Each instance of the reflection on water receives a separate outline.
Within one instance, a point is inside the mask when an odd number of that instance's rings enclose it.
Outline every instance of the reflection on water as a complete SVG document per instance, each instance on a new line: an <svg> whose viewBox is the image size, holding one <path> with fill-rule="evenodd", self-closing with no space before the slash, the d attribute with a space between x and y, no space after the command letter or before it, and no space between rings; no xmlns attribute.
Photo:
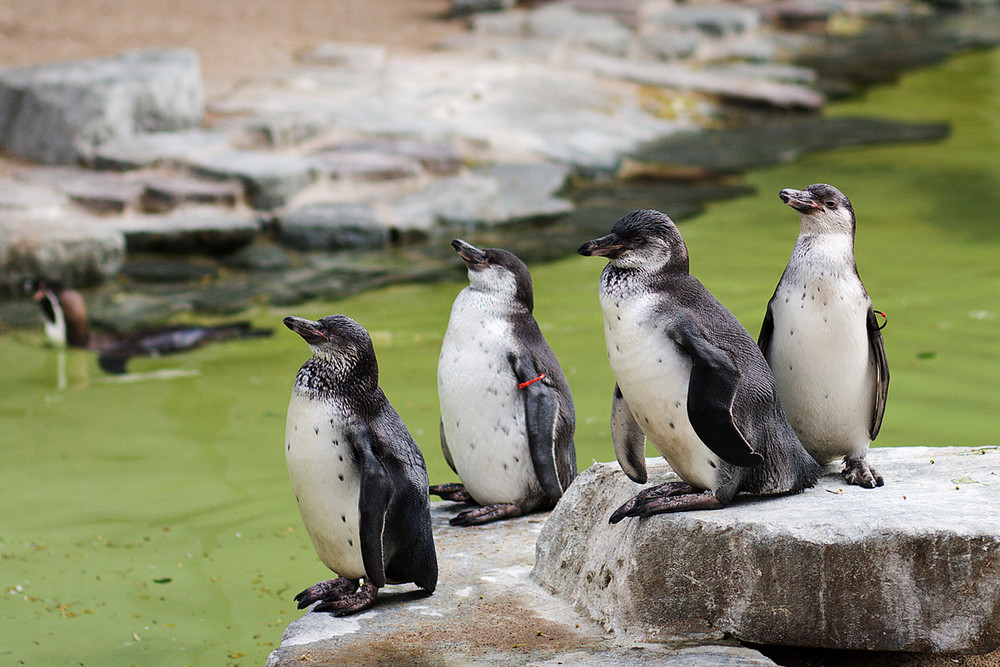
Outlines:
<svg viewBox="0 0 1000 667"><path fill-rule="evenodd" d="M285 412L295 372L309 354L301 339L282 330L270 339L232 342L165 359L135 359L130 376L118 381L100 373L90 352L44 349L40 333L16 333L0 339L0 416L3 520L1 526L0 662L112 664L261 664L287 623L298 616L291 595L326 575L301 526L287 482L281 446ZM751 173L746 178L757 194L712 205L706 213L680 226L690 248L692 270L754 333L797 236L797 219L777 198L778 189L830 181L850 196L858 215L858 267L877 307L890 315L885 337L893 378L879 445L1000 444L1000 239L996 225L1000 203L1000 53L965 56L933 71L910 75L900 87L873 91L863 100L838 105L831 113L889 115L914 121L951 119L953 134L942 143L844 150L809 156L795 164ZM425 451L433 482L452 481L437 444L436 362L451 303L461 283L391 288L340 302L250 313L256 325L273 327L287 313L314 318L343 311L370 328L379 359L383 387ZM612 378L607 366L596 291L601 262L576 257L533 268L538 321L565 368L576 398L580 467L613 457L607 429Z"/></svg>

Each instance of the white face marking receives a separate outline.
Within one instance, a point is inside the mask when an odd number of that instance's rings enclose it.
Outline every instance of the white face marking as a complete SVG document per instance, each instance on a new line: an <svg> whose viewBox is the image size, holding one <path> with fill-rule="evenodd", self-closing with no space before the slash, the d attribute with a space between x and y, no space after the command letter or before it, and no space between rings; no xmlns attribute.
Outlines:
<svg viewBox="0 0 1000 667"><path fill-rule="evenodd" d="M687 413L687 392L692 362L669 339L661 318L655 315L656 295L636 289L637 293L608 293L602 282L600 299L605 322L606 346L612 371L635 420L650 441L682 479L696 487L715 490L717 477L716 472L720 459L705 446L694 431Z"/></svg>
<svg viewBox="0 0 1000 667"><path fill-rule="evenodd" d="M513 305L514 275L503 268L469 273L471 278L482 273L456 298L442 345L438 367L438 387L442 421L449 451L460 478L473 498L481 504L516 502L539 495L542 489L536 480L527 441L523 397L507 357L508 351L514 349L514 334L504 313ZM480 288L486 281L495 287L489 291Z"/></svg>
<svg viewBox="0 0 1000 667"><path fill-rule="evenodd" d="M658 237L648 236L639 245L627 249L610 261L614 266L624 269L641 269L652 272L660 270L671 260L672 250L666 240Z"/></svg>
<svg viewBox="0 0 1000 667"><path fill-rule="evenodd" d="M361 552L359 521L360 480L358 462L352 458L351 449L344 436L344 416L329 402L311 399L294 390L287 413L285 444L287 469L301 517L315 549L323 563L338 575L354 579L366 577Z"/></svg>

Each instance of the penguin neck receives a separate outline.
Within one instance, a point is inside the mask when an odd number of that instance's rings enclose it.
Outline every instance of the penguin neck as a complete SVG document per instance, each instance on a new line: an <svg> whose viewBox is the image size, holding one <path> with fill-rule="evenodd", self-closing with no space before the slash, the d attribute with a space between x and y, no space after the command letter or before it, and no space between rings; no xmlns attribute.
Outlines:
<svg viewBox="0 0 1000 667"><path fill-rule="evenodd" d="M806 266L813 267L822 265L831 269L842 269L846 266L854 266L854 239L853 234L846 232L825 232L819 233L802 229L796 243L789 264L791 266Z"/></svg>
<svg viewBox="0 0 1000 667"><path fill-rule="evenodd" d="M516 295L478 287L471 284L461 292L459 297L464 307L474 307L497 315L506 316L520 314L532 314L532 304L526 303Z"/></svg>
<svg viewBox="0 0 1000 667"><path fill-rule="evenodd" d="M378 387L378 372L377 365L371 368L359 360L351 358L330 358L314 355L301 367L296 379L295 389L313 397L339 395L348 395L354 397L363 397Z"/></svg>
<svg viewBox="0 0 1000 667"><path fill-rule="evenodd" d="M683 269L675 265L667 264L652 270L645 267L624 268L609 262L602 275L602 285L607 292L623 292L638 289L660 291L664 290L664 285L682 279L689 274L685 265Z"/></svg>

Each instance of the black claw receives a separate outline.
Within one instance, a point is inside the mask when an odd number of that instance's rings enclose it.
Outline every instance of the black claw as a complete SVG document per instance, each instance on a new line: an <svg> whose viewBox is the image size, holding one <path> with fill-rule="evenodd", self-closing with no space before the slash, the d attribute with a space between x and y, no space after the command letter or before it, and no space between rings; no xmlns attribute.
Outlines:
<svg viewBox="0 0 1000 667"><path fill-rule="evenodd" d="M461 512L449 521L450 525L457 526L465 526L480 525L508 518L520 516L524 513L518 506L512 503L501 503L465 510Z"/></svg>

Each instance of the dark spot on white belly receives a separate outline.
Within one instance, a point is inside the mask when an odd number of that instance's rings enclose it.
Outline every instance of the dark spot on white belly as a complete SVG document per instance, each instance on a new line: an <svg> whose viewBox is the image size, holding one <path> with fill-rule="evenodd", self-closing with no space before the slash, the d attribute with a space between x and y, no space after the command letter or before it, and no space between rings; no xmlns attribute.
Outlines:
<svg viewBox="0 0 1000 667"><path fill-rule="evenodd" d="M348 539L348 544L349 546L353 546L353 541L352 539Z"/></svg>
<svg viewBox="0 0 1000 667"><path fill-rule="evenodd" d="M317 436L318 435L319 429L318 427L314 427L314 432Z"/></svg>
<svg viewBox="0 0 1000 667"><path fill-rule="evenodd" d="M337 476L340 481L344 481L344 476L345 475L341 474Z"/></svg>
<svg viewBox="0 0 1000 667"><path fill-rule="evenodd" d="M710 466L714 469L717 468L717 464L712 460L709 460L708 462Z"/></svg>
<svg viewBox="0 0 1000 667"><path fill-rule="evenodd" d="M341 518L343 523L346 523L346 515L342 515Z"/></svg>
<svg viewBox="0 0 1000 667"><path fill-rule="evenodd" d="M286 451L290 451L290 440L287 444L286 442Z"/></svg>

